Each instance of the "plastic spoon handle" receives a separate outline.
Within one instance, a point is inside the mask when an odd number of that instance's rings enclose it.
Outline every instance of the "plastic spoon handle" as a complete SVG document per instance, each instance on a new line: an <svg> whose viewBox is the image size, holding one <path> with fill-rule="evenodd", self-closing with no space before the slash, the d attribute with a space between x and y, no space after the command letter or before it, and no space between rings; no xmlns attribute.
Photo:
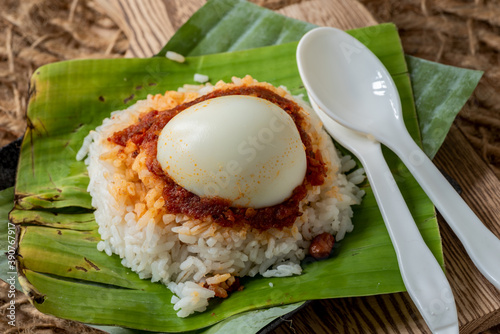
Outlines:
<svg viewBox="0 0 500 334"><path fill-rule="evenodd" d="M458 333L458 319L453 295L449 284L441 268L433 255L425 243L401 194L382 154L380 144L345 128L328 117L311 101L313 106L323 122L325 129L344 146L354 152L362 162L396 252L398 262L403 281L408 292L430 329L436 334Z"/></svg>
<svg viewBox="0 0 500 334"><path fill-rule="evenodd" d="M430 160L416 144L405 129L399 129L393 135L399 139L383 142L396 153L406 165L462 243L473 262L480 271L496 288L500 290L500 241L480 220Z"/></svg>
<svg viewBox="0 0 500 334"><path fill-rule="evenodd" d="M400 271L409 294L426 322L434 333L458 333L458 322L454 299L450 286L440 266L422 238L420 233L383 157L379 144L377 142L378 149L364 152L363 159L366 172L388 230L397 255Z"/></svg>

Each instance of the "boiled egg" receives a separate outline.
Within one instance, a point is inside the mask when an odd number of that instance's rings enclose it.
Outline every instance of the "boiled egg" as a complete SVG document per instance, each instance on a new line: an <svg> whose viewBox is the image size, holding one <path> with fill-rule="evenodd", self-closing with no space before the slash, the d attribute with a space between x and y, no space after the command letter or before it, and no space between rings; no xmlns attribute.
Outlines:
<svg viewBox="0 0 500 334"><path fill-rule="evenodd" d="M282 108L264 99L245 95L232 95L210 99L191 106L172 118L162 130L158 140L157 159L163 169L176 183L200 197L218 197L231 201L232 206L262 208L278 204L290 197L294 189L303 182L307 166L305 149L294 121Z"/></svg>

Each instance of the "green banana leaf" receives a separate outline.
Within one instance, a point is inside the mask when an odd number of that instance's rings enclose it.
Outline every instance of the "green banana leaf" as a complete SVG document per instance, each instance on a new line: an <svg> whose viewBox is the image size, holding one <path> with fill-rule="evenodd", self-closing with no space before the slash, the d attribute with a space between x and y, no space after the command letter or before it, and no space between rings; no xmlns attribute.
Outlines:
<svg viewBox="0 0 500 334"><path fill-rule="evenodd" d="M474 90L478 83L483 73L482 71L466 70L429 61L409 56L406 57L415 98L415 104L418 116L423 148L425 152L430 158L434 157L445 138L457 114Z"/></svg>
<svg viewBox="0 0 500 334"><path fill-rule="evenodd" d="M74 159L87 132L96 127L111 111L124 108L151 93L159 93L193 82L193 73L208 74L212 82L250 74L259 80L286 86L296 95L304 92L295 64L295 42L282 45L244 51L187 58L186 64L179 64L163 58L145 59L83 60L47 65L36 71L31 82L32 90L28 113L29 124L22 147L16 190L16 207L9 218L21 227L19 252L22 256L19 262L23 288L33 296L35 306L43 312L85 322L159 331L187 331L216 324L220 330L233 321L249 328L245 311L311 299L379 294L404 290L393 249L369 186L364 186L367 193L363 202L355 211L355 230L342 241L334 257L325 261L304 261L304 275L277 279L256 278L244 280L245 290L233 294L228 300L213 300L207 311L184 319L177 318L170 303L171 293L164 286L139 279L136 274L122 267L117 256L108 257L95 249L99 237L93 220L89 196L85 191L88 181L84 164ZM401 95L406 124L415 139L419 141L419 132L408 73L396 29L392 24L378 26L376 36L364 29L350 32L359 38L379 56L393 76ZM388 152L388 160L424 238L442 264L441 246L433 206L402 164ZM325 289L312 291L308 287L320 284ZM213 1L207 4L228 4L236 1ZM424 107L431 109L435 106L431 103ZM281 310L287 312L295 306Z"/></svg>
<svg viewBox="0 0 500 334"><path fill-rule="evenodd" d="M182 26L178 30L165 46L156 56L164 57L167 51L174 51L186 56L197 56L225 52L238 51L266 46L283 44L299 40L306 32L316 27L315 25L283 16L272 11L243 0L210 0L199 10ZM363 36L370 30L366 28L359 36Z"/></svg>

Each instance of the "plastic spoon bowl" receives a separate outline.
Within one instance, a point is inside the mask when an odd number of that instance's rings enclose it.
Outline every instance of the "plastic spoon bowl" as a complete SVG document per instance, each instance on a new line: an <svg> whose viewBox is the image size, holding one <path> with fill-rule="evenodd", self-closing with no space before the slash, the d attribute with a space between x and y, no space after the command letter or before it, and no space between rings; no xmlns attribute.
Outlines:
<svg viewBox="0 0 500 334"><path fill-rule="evenodd" d="M310 97L311 104L323 123L325 129L339 143L358 157L362 163L384 220L396 253L399 267L407 291L432 332L441 334L450 333L458 333L458 321L455 303L451 288L441 268L424 241L401 194L382 154L380 143L345 127L337 123L325 114Z"/></svg>
<svg viewBox="0 0 500 334"><path fill-rule="evenodd" d="M297 50L297 62L301 77L310 96L325 113L339 123L349 128L371 136L394 151L406 165L462 243L470 257L479 270L496 288L500 290L500 241L492 232L487 229L410 136L404 124L399 95L390 74L376 56L362 44L347 33L334 28L317 28L307 33L300 41Z"/></svg>

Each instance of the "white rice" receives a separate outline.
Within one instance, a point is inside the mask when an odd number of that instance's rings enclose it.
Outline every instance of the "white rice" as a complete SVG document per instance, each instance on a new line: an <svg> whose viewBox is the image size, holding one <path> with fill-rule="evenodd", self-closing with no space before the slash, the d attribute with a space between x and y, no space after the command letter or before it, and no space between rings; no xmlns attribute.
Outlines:
<svg viewBox="0 0 500 334"><path fill-rule="evenodd" d="M209 81L209 77L206 75L201 74L197 73L195 73L194 76L194 81L196 82L203 83L207 83L205 82Z"/></svg>
<svg viewBox="0 0 500 334"><path fill-rule="evenodd" d="M214 292L200 285L204 283L217 284L232 276L248 276L281 277L301 274L300 262L306 255L310 242L316 235L326 232L334 235L337 241L342 239L346 233L353 230L351 205L359 204L364 193L355 185L364 179L363 170L357 170L347 175L341 174L356 167L349 157L339 157L330 138L321 128L321 123L312 110L300 99L294 98L310 115L311 129L307 129L313 139L313 147L320 149L328 169L328 175L323 185L313 187L301 204L302 216L298 217L292 227L279 230L273 228L263 232L250 228L235 229L220 226L212 222L195 220L181 214L162 213L162 192L154 188L148 191L144 199L149 209L137 215L138 206L122 196L131 196L143 187L126 181L129 170L115 161L105 158L118 148L106 140L114 133L137 121L139 114L152 110L154 97L149 95L146 100L139 101L127 109L115 112L85 138L82 149L77 154L78 159L86 158L90 180L88 190L92 197L92 205L96 208L95 215L102 241L98 242L98 249L109 255L116 254L120 256L123 265L138 273L141 278L163 283L176 295L171 299L179 317L185 317L195 312L204 312L210 298L214 297ZM184 86L179 92L198 91L202 96L215 88L207 84L203 86ZM146 168L138 171L138 178L147 183L152 174ZM233 82L238 85L248 79L233 78ZM134 163L141 159L141 152ZM285 97L293 99L287 92Z"/></svg>
<svg viewBox="0 0 500 334"><path fill-rule="evenodd" d="M185 57L182 55L178 53L171 51L167 51L166 54L166 58L180 63L184 63L185 61Z"/></svg>

